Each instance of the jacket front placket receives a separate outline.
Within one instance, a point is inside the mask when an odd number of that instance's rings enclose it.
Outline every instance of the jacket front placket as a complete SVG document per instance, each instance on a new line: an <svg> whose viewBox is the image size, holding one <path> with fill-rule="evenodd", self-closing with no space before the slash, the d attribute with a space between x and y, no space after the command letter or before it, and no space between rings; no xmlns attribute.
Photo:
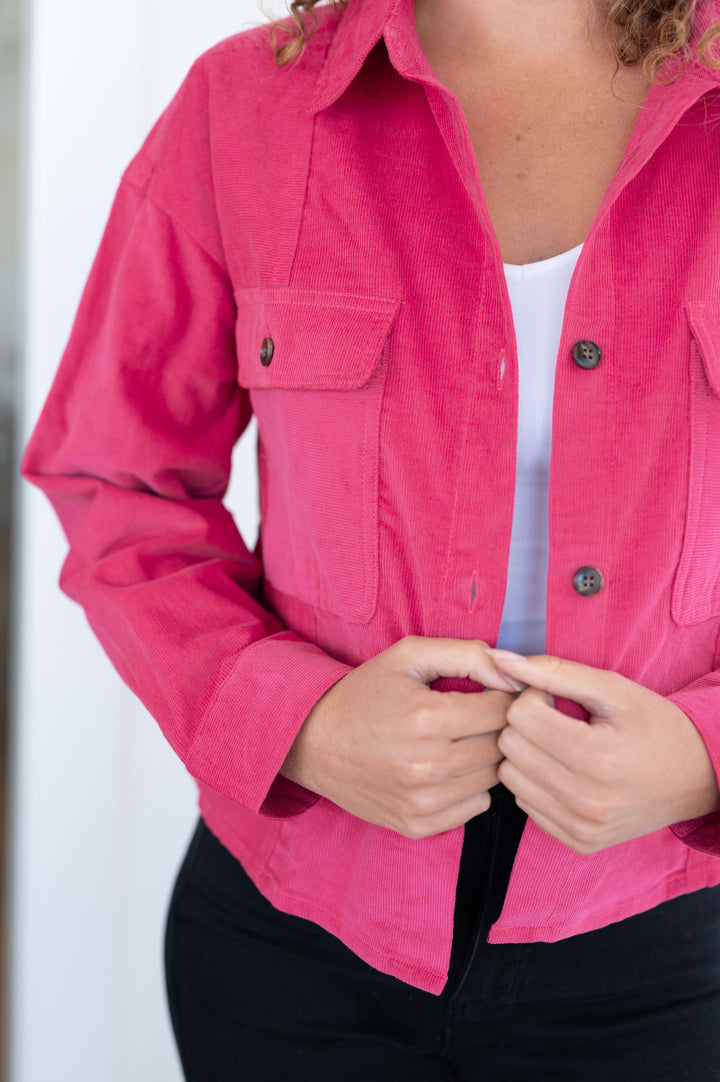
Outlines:
<svg viewBox="0 0 720 1082"><path fill-rule="evenodd" d="M611 342L622 319L622 298L608 269L612 240L607 227L612 209L684 115L708 91L717 86L716 76L694 68L671 83L653 85L640 112L622 159L598 209L577 264L567 299L555 380L549 507L550 559L548 572L547 651L602 666L608 636L606 594L583 596L576 587L576 575L583 566L594 568L598 549L603 553L602 568L611 589L612 571L604 554L612 550L612 521L600 522L588 493L592 477L601 473L609 444L617 443L615 385L610 373L604 393L598 394L597 374L572 362L572 348L579 341ZM408 53L407 39L394 32L393 19L384 33L390 58L404 76L424 84L430 110L442 135L452 167L456 169L469 196L486 239L478 309L486 351L490 342L504 371L499 383L498 409L504 412L503 426L514 446L517 436L517 355L514 328L499 246L489 216L470 136L459 102L434 76L423 55ZM563 904L567 884L594 880L604 857L583 858L547 835L530 820L524 833L503 911L490 934L491 941L512 941L552 925ZM503 521L508 547L511 529L514 487L514 470L493 510ZM451 544L456 558L463 550L462 534L468 525L457 522ZM488 625L488 638L496 633L503 607L499 603ZM573 703L558 703L561 708L581 718L583 711ZM496 585L502 573L501 598L504 593L505 573L495 572ZM507 557L507 549L500 546L493 555ZM529 896L537 897L537 905L527 906Z"/></svg>
<svg viewBox="0 0 720 1082"><path fill-rule="evenodd" d="M627 323L627 300L611 269L619 215L611 226L612 210L689 109L716 83L693 75L668 85L654 85L641 111L624 155L598 209L577 264L567 298L555 377L548 523L550 546L547 586L546 652L600 667L617 668L617 645L611 604L616 602L613 559L617 558L618 540L612 516L605 513L605 503L616 505L610 461L621 452L628 433L619 430L622 384L613 368L614 347L626 342L636 329ZM518 941L532 929L552 928L570 897L591 890L602 895L606 881L608 897L623 861L622 845L588 857L574 853L529 821L520 845L502 913L491 931L490 942ZM601 348L604 360L595 368L586 369L574 362L572 352L576 343L589 340ZM576 576L584 566L600 571L603 584L597 595L585 596L576 588ZM576 704L558 700L561 709L580 718L587 716ZM660 838L652 841L660 849Z"/></svg>
<svg viewBox="0 0 720 1082"><path fill-rule="evenodd" d="M495 640L502 616L513 515L517 432L517 352L511 308L499 245L489 216L469 131L458 100L435 76L418 41L412 17L399 2L384 31L389 58L403 77L423 85L428 105L428 122L436 125L447 153L447 169L456 173L468 198L467 244L462 257L471 251L478 262L475 271L476 293L465 315L472 354L464 359L467 374L462 435L447 550L448 556L441 578L437 624L444 633ZM487 461L491 449L493 462Z"/></svg>

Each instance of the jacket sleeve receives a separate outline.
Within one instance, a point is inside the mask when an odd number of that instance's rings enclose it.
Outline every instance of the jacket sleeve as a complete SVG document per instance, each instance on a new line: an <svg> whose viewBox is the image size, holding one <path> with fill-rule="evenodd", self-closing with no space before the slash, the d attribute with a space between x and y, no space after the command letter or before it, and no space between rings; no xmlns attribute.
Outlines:
<svg viewBox="0 0 720 1082"><path fill-rule="evenodd" d="M316 700L350 669L281 625L260 603L261 566L257 556L247 549L222 501L228 482L232 448L251 417L247 394L238 384L234 344L236 314L231 286L223 266L139 185L125 178L117 196L58 374L23 459L23 474L47 494L59 517L71 547L60 576L63 590L82 605L94 631L126 684L141 698L192 775L250 811L284 818L306 808L316 797L276 775L297 732Z"/></svg>
<svg viewBox="0 0 720 1082"><path fill-rule="evenodd" d="M715 670L668 697L682 710L695 725L703 739L717 776L720 777L720 670ZM705 816L675 824L672 829L676 836L693 848L720 856L720 812L715 812Z"/></svg>

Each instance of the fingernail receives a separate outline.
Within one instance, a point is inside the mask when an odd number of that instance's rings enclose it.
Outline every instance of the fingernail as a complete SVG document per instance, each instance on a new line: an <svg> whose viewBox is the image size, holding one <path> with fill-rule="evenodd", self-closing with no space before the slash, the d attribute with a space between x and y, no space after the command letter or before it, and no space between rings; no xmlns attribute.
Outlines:
<svg viewBox="0 0 720 1082"><path fill-rule="evenodd" d="M500 648L491 648L487 651L495 660L505 658L511 661L522 662L527 660L524 656L517 653Z"/></svg>
<svg viewBox="0 0 720 1082"><path fill-rule="evenodd" d="M526 689L528 685L521 683L510 677L499 668L497 671L500 677L517 692L521 692Z"/></svg>

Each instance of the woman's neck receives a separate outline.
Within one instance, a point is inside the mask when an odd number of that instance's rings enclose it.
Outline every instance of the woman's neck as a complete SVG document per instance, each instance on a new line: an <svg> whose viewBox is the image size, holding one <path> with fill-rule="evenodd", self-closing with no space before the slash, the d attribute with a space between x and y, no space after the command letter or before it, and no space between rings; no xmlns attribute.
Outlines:
<svg viewBox="0 0 720 1082"><path fill-rule="evenodd" d="M649 86L640 68L619 67L610 43L605 39L603 14L588 0L427 0L416 0L418 35L431 67L462 108L477 162L487 209L505 263L530 263L573 248L587 236L605 192L621 160Z"/></svg>
<svg viewBox="0 0 720 1082"><path fill-rule="evenodd" d="M436 56L452 56L459 64L465 60L483 64L524 67L534 71L560 64L564 66L580 66L589 54L596 60L605 57L610 64L615 61L606 33L606 0L466 0L415 0L415 17L421 44Z"/></svg>

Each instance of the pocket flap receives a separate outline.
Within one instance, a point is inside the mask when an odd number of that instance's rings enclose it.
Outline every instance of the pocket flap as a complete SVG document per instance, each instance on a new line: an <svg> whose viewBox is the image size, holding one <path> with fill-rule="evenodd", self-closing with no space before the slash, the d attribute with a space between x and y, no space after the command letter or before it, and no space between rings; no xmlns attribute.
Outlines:
<svg viewBox="0 0 720 1082"><path fill-rule="evenodd" d="M356 389L368 382L379 361L384 343L399 309L400 300L287 289L244 290L237 295L238 315L236 334L240 383L249 388L324 389ZM272 341L272 355L268 364L261 363L261 350L265 339Z"/></svg>
<svg viewBox="0 0 720 1082"><path fill-rule="evenodd" d="M685 305L686 312L692 335L698 346L709 383L716 395L720 396L720 304L709 302L690 302Z"/></svg>

